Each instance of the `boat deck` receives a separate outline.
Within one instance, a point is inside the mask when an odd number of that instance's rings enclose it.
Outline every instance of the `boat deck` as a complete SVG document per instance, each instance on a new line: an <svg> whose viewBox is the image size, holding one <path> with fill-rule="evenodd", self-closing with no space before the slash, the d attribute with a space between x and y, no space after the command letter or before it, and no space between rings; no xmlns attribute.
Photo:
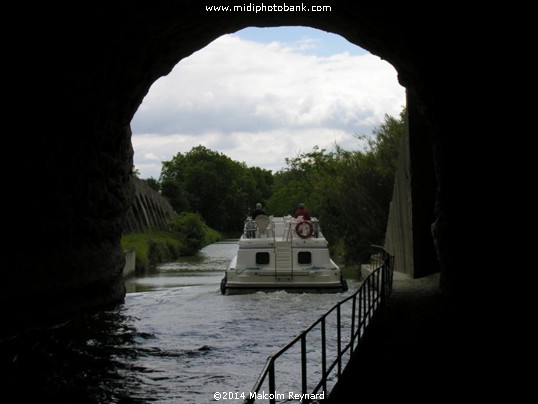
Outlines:
<svg viewBox="0 0 538 404"><path fill-rule="evenodd" d="M302 218L294 218L290 216L284 217L264 217L254 220L248 219L245 224L245 228L244 233L240 239L240 246L247 246L274 245L278 242L296 245L309 245L316 246L327 245L327 241L324 237L319 226L319 221L315 218L305 222ZM302 234L297 232L299 230L305 232Z"/></svg>

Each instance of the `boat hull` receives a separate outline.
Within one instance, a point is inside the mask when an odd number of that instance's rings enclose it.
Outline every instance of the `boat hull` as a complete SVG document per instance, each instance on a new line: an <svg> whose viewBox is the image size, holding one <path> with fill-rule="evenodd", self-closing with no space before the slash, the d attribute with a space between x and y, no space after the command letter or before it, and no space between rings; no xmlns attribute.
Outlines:
<svg viewBox="0 0 538 404"><path fill-rule="evenodd" d="M272 291L285 290L291 293L336 293L346 291L348 288L346 280L341 277L339 273L333 271L332 275L336 279L328 280L320 280L309 279L308 275L289 277L268 276L267 279L259 275L254 275L244 276L234 280L229 280L226 275L221 282L221 292L226 295L254 293L261 291L269 292Z"/></svg>
<svg viewBox="0 0 538 404"><path fill-rule="evenodd" d="M338 293L346 291L348 287L341 284L334 286L317 286L307 285L303 286L291 285L257 285L249 287L249 286L242 284L240 285L235 285L225 286L224 289L223 294L228 295L249 294L259 292L272 292L284 290L289 293Z"/></svg>

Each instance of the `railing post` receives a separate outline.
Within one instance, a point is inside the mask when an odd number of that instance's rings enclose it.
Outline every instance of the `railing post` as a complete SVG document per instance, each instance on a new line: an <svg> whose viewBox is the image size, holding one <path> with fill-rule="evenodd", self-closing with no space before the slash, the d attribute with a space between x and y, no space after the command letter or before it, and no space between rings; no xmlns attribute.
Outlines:
<svg viewBox="0 0 538 404"><path fill-rule="evenodd" d="M275 375L274 360L272 360L270 364L269 371L269 393L271 398L270 399L270 404L276 404L275 395L276 388L275 381Z"/></svg>
<svg viewBox="0 0 538 404"><path fill-rule="evenodd" d="M384 308L387 296L386 291L386 273L388 269L386 264L386 260L384 260L384 261L381 272L381 308Z"/></svg>
<svg viewBox="0 0 538 404"><path fill-rule="evenodd" d="M353 353L354 348L355 332L355 326L356 306L356 295L354 295L352 301L352 312L351 325L350 346L350 358Z"/></svg>
<svg viewBox="0 0 538 404"><path fill-rule="evenodd" d="M389 272L390 280L389 289L390 287L389 293L392 293L393 280L394 262L395 258L394 255L391 255L390 258L390 270Z"/></svg>
<svg viewBox="0 0 538 404"><path fill-rule="evenodd" d="M360 288L357 295L358 300L357 317L357 332L356 337L357 339L356 346L359 347L361 343L361 338L362 328L364 320L364 313L363 315L364 307L363 297L364 295L365 283L364 281Z"/></svg>
<svg viewBox="0 0 538 404"><path fill-rule="evenodd" d="M383 268L380 273L378 275L376 290L376 294L380 297L378 298L379 306L381 309L383 305L384 296L383 293Z"/></svg>
<svg viewBox="0 0 538 404"><path fill-rule="evenodd" d="M337 342L338 362L338 377L342 376L341 375L341 323L341 314L340 305L338 305L337 308Z"/></svg>
<svg viewBox="0 0 538 404"><path fill-rule="evenodd" d="M321 330L322 348L322 367L323 387L323 391L326 392L327 390L327 383L326 362L326 325L325 318L324 316L321 324L322 326Z"/></svg>
<svg viewBox="0 0 538 404"><path fill-rule="evenodd" d="M368 322L369 324L371 319L370 316L373 312L369 309L372 303L372 281L375 279L371 276L370 275L366 281L366 294L368 297L368 301L364 301L366 312L365 317L368 317Z"/></svg>
<svg viewBox="0 0 538 404"><path fill-rule="evenodd" d="M301 339L301 363L302 385L302 391L303 395L308 393L307 388L307 366L306 345L306 334L302 334Z"/></svg>

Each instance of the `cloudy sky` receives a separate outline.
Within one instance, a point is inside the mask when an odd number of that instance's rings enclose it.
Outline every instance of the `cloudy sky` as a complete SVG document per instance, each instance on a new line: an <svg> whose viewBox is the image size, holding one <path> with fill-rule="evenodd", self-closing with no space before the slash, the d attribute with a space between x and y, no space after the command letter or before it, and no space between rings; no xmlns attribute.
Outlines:
<svg viewBox="0 0 538 404"><path fill-rule="evenodd" d="M276 171L285 167L285 158L310 151L315 145L331 150L336 143L348 150L355 150L362 147L355 135L370 135L386 114L397 116L405 104L405 89L398 84L395 70L390 64L335 35L304 27L282 28L249 28L217 39L206 47L180 62L170 74L154 83L132 121L134 160L142 178L159 177L162 161L169 160L178 152L185 153L200 144L246 164Z"/></svg>

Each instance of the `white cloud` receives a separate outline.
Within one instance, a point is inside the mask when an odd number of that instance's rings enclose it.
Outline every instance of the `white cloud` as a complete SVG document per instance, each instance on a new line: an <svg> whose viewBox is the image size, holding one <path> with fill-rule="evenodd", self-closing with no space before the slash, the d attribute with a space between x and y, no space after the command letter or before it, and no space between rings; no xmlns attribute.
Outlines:
<svg viewBox="0 0 538 404"><path fill-rule="evenodd" d="M283 168L285 157L294 157L297 153L310 151L313 146L329 147L336 142L348 149L359 146L353 133L370 134L374 126L381 122L385 114L397 115L405 102L404 90L397 82L394 67L370 54L352 55L346 52L324 57L301 53L305 46L310 47L318 42L305 40L300 44L289 45L277 42L263 44L244 40L234 34L222 37L178 64L174 71L154 84L132 122L136 166L144 177L158 177L160 173L160 161L167 160L178 152L184 153L200 143L246 164L276 170Z"/></svg>

